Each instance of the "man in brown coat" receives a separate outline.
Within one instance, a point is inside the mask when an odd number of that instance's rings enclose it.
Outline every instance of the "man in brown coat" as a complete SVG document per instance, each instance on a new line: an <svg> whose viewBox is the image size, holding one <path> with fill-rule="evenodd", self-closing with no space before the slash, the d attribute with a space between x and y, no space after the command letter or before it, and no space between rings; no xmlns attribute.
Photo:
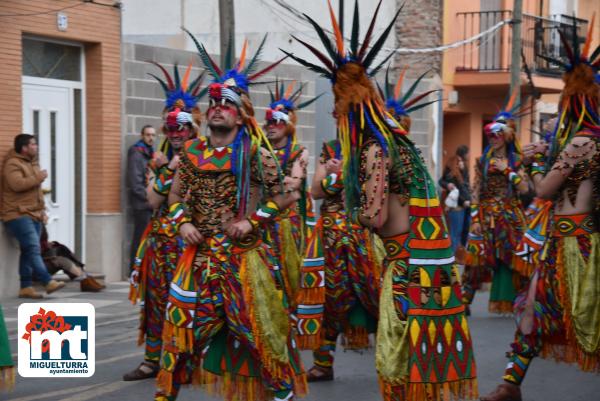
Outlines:
<svg viewBox="0 0 600 401"><path fill-rule="evenodd" d="M19 266L20 281L21 287L19 294L19 298L31 298L38 299L44 297L33 289L32 282L34 277L45 285L46 292L49 294L63 287L64 283L52 280L44 264L41 254L40 237L43 221L45 217L45 208L41 185L48 175L47 170L40 170L38 159L38 145L34 136L26 134L18 134L14 140L14 149L9 151L4 163L2 172L3 176L2 185L2 204L0 210L0 219L4 221L5 228L19 241L21 252Z"/></svg>

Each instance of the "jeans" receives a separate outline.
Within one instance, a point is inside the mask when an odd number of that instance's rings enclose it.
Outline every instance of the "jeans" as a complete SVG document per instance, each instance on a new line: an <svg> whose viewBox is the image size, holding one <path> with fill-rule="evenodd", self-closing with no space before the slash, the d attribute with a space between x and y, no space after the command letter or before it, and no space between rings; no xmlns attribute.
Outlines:
<svg viewBox="0 0 600 401"><path fill-rule="evenodd" d="M463 229L465 220L465 209L460 210L450 210L448 213L449 222L450 226L450 233L453 252L462 244Z"/></svg>
<svg viewBox="0 0 600 401"><path fill-rule="evenodd" d="M32 287L33 275L45 285L52 279L48 272L41 255L40 238L42 223L34 220L30 217L24 216L22 217L4 222L7 231L17 239L20 245L21 255L20 253L19 270L21 288Z"/></svg>

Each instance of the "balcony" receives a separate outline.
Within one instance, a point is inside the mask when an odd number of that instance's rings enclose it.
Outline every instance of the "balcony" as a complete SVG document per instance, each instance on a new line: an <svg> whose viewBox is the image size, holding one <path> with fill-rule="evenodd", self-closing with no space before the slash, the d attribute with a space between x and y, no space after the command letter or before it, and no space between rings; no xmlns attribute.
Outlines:
<svg viewBox="0 0 600 401"><path fill-rule="evenodd" d="M540 54L565 59L566 53L559 36L558 29L570 28L575 20L579 39L584 42L588 21L564 15L546 17L524 14L523 18L521 38L522 46L522 56L529 70L534 84L541 93L552 93L560 91L562 84L559 79L562 71L556 66L539 57ZM505 86L510 82L509 72L511 63L512 24L505 24L492 33L461 47L457 53L455 63L456 67L455 86L482 86L486 85ZM491 28L502 21L512 19L512 13L509 9L495 11L469 12L457 13L457 27L461 32L459 40L463 40L474 36ZM528 76L523 72L523 84L528 83ZM486 73L486 79L482 80L481 73Z"/></svg>

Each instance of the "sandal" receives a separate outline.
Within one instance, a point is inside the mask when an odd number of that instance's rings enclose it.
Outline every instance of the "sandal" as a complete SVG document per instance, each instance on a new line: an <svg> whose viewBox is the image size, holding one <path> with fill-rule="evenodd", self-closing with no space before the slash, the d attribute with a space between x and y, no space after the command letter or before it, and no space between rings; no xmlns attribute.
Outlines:
<svg viewBox="0 0 600 401"><path fill-rule="evenodd" d="M123 381L131 381L142 380L157 377L159 369L159 364L155 363L144 361L134 370L123 375Z"/></svg>
<svg viewBox="0 0 600 401"><path fill-rule="evenodd" d="M317 366L319 365L315 365L310 369L308 370L307 375L307 382L333 381L334 379L333 367L328 368Z"/></svg>

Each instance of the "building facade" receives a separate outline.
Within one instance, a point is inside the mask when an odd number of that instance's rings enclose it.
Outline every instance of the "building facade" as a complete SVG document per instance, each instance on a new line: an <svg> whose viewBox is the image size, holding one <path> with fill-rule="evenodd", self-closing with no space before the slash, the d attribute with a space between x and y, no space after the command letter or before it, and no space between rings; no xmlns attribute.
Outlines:
<svg viewBox="0 0 600 401"><path fill-rule="evenodd" d="M481 155L486 145L483 129L508 99L510 87L510 68L514 61L521 64L520 85L522 104L532 109L520 119L519 139L525 144L541 138L535 133L540 132L542 124L557 111L558 97L563 86L560 69L540 58L539 54L564 55L558 32L575 22L580 37L585 37L591 15L600 13L600 3L596 0L523 0L523 16L521 30L522 59L511 61L512 39L512 25L503 22L511 20L514 0L444 0L443 43L454 43L484 33L481 38L444 52L442 75L444 90L444 127L443 146L444 160L453 155L458 145L467 144L470 148L470 166L474 166L475 158ZM597 18L595 32L600 28L600 23ZM503 23L497 30L493 29Z"/></svg>
<svg viewBox="0 0 600 401"><path fill-rule="evenodd" d="M121 188L120 181L121 157L121 10L116 7L77 0L40 0L33 2L7 0L0 2L0 63L3 67L0 73L0 125L0 159L13 147L13 137L22 132L36 134L40 147L40 164L50 174L43 184L49 220L47 226L51 240L56 240L68 246L86 261L87 269L103 273L109 281L121 278L120 254L121 242ZM16 241L7 235L2 224L0 231L0 297L16 296L19 251Z"/></svg>

